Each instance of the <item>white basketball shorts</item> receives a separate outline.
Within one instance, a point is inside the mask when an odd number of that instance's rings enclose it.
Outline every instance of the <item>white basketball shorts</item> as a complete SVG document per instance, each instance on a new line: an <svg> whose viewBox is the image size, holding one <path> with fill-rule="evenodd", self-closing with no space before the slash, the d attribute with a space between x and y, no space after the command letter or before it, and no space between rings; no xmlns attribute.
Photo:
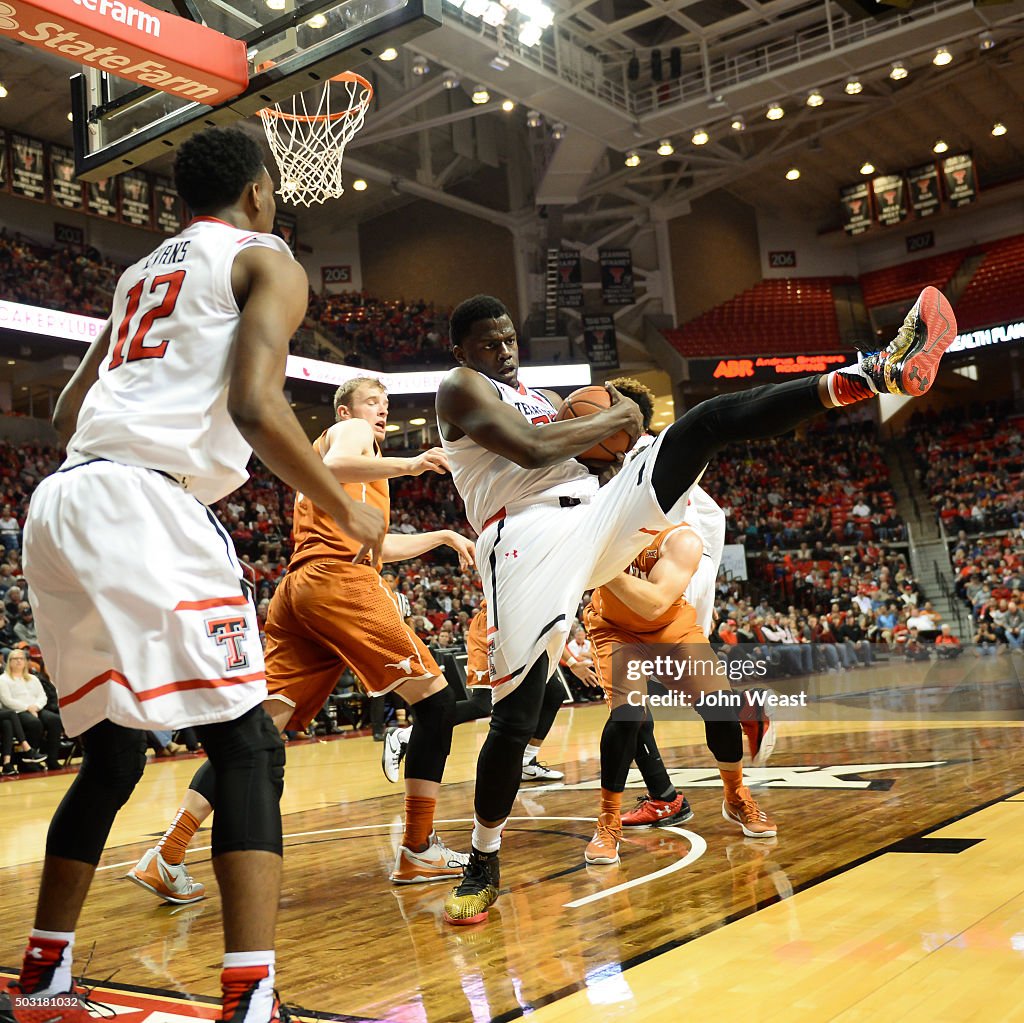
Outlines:
<svg viewBox="0 0 1024 1023"><path fill-rule="evenodd" d="M263 655L253 603L242 591L240 567L231 540L209 510L170 478L151 470L98 460L56 473L43 481L32 496L24 536L24 565L45 665L59 693L61 714L67 734L76 736L103 719L134 729L170 729L234 719L266 698Z"/></svg>
<svg viewBox="0 0 1024 1023"><path fill-rule="evenodd" d="M689 490L667 513L661 509L651 483L651 472L664 432L654 442L631 458L618 474L588 502L564 508L564 499L544 497L511 506L486 524L477 542L477 560L488 605L488 656L490 677L495 702L514 690L539 657L546 653L552 670L558 661L583 592L603 584L622 572L655 534L684 520Z"/></svg>

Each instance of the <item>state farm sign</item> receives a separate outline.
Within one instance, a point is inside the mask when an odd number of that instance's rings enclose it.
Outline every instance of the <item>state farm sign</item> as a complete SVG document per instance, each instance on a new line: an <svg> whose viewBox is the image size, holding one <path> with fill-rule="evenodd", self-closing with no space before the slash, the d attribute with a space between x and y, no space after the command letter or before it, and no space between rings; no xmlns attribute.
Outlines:
<svg viewBox="0 0 1024 1023"><path fill-rule="evenodd" d="M249 83L245 44L206 27L135 1L105 0L0 0L0 35L59 55L80 65L91 66L129 80L208 105L216 105L240 94Z"/></svg>

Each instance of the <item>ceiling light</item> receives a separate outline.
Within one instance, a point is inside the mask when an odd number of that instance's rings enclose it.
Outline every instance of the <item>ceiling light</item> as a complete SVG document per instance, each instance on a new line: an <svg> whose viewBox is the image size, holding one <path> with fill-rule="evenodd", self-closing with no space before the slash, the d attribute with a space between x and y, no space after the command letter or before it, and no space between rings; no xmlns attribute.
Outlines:
<svg viewBox="0 0 1024 1023"><path fill-rule="evenodd" d="M501 109L505 112L511 112L515 110L516 105L514 101L510 99L505 99L501 105Z"/></svg>
<svg viewBox="0 0 1024 1023"><path fill-rule="evenodd" d="M635 167L639 165L641 161L639 154L634 150L627 152L624 163L628 167Z"/></svg>
<svg viewBox="0 0 1024 1023"><path fill-rule="evenodd" d="M7 362L8 366L16 364L16 360L10 358Z"/></svg>
<svg viewBox="0 0 1024 1023"><path fill-rule="evenodd" d="M444 76L443 81L444 88L447 90L452 90L458 87L461 81L457 74L451 71L447 71Z"/></svg>
<svg viewBox="0 0 1024 1023"><path fill-rule="evenodd" d="M417 417L409 420L409 426L422 426L426 424L426 419L422 417Z"/></svg>
<svg viewBox="0 0 1024 1023"><path fill-rule="evenodd" d="M778 120L784 117L785 112L781 105L777 103L772 103L767 110L766 115L767 119L772 120Z"/></svg>
<svg viewBox="0 0 1024 1023"><path fill-rule="evenodd" d="M697 146L702 146L708 143L709 139L709 132L704 128L699 128L693 132L691 139L692 143Z"/></svg>
<svg viewBox="0 0 1024 1023"><path fill-rule="evenodd" d="M317 13L305 22L306 26L315 29L323 29L327 24L327 17L322 13Z"/></svg>
<svg viewBox="0 0 1024 1023"><path fill-rule="evenodd" d="M387 62L394 61L398 56L398 52L396 48L392 47L388 47L380 53L379 58L382 61Z"/></svg>
<svg viewBox="0 0 1024 1023"><path fill-rule="evenodd" d="M284 10L286 5L286 0L266 0L266 5L268 9L276 11Z"/></svg>
<svg viewBox="0 0 1024 1023"><path fill-rule="evenodd" d="M396 423L388 423L385 429L387 433L393 433L401 431L401 426Z"/></svg>
<svg viewBox="0 0 1024 1023"><path fill-rule="evenodd" d="M950 51L944 47L940 47L936 52L931 62L936 66L941 67L951 64L953 57Z"/></svg>
<svg viewBox="0 0 1024 1023"><path fill-rule="evenodd" d="M493 70L501 72L508 70L510 66L510 61L503 55L499 53L494 56L489 63L489 65Z"/></svg>
<svg viewBox="0 0 1024 1023"><path fill-rule="evenodd" d="M530 47L538 44L542 37L543 29L537 22L531 21L527 21L520 29L518 36L518 41L524 46Z"/></svg>
<svg viewBox="0 0 1024 1023"><path fill-rule="evenodd" d="M353 181L352 186L355 191L360 192L367 190L368 184L366 180L361 178L358 178Z"/></svg>
<svg viewBox="0 0 1024 1023"><path fill-rule="evenodd" d="M527 113L526 118L526 123L529 128L539 128L543 122L543 118L539 111L530 109Z"/></svg>
<svg viewBox="0 0 1024 1023"><path fill-rule="evenodd" d="M556 140L561 140L565 135L567 130L565 124L560 122L556 122L552 124L552 137Z"/></svg>
<svg viewBox="0 0 1024 1023"><path fill-rule="evenodd" d="M68 121L73 123L74 119L74 117L73 112L69 111L67 114L67 119Z"/></svg>
<svg viewBox="0 0 1024 1023"><path fill-rule="evenodd" d="M801 175L800 169L794 167L788 170L785 175L786 179L790 181L795 181L799 179Z"/></svg>
<svg viewBox="0 0 1024 1023"><path fill-rule="evenodd" d="M426 75L430 70L429 62L421 55L417 55L412 59L411 70L412 74L421 77Z"/></svg>
<svg viewBox="0 0 1024 1023"><path fill-rule="evenodd" d="M986 31L979 34L978 41L979 49L984 52L993 49L996 44L994 37L991 32Z"/></svg>
<svg viewBox="0 0 1024 1023"><path fill-rule="evenodd" d="M496 27L504 24L508 13L501 3L489 2L482 16L482 20L487 24Z"/></svg>
<svg viewBox="0 0 1024 1023"><path fill-rule="evenodd" d="M852 96L860 94L863 89L862 83L855 77L850 77L845 84L844 89L847 94Z"/></svg>
<svg viewBox="0 0 1024 1023"><path fill-rule="evenodd" d="M997 137L1005 135L1007 133L1007 129L1004 123L1000 122L996 122L991 129L991 134Z"/></svg>
<svg viewBox="0 0 1024 1023"><path fill-rule="evenodd" d="M657 148L658 155L663 156L671 156L674 152L674 147L670 139L661 139Z"/></svg>
<svg viewBox="0 0 1024 1023"><path fill-rule="evenodd" d="M806 99L806 105L810 107L819 107L825 102L824 97L818 90L813 90L808 95Z"/></svg>
<svg viewBox="0 0 1024 1023"><path fill-rule="evenodd" d="M318 419L318 415L314 414L310 416L311 421L312 420L316 420Z"/></svg>
<svg viewBox="0 0 1024 1023"><path fill-rule="evenodd" d="M537 24L542 29L548 29L554 22L554 11L552 7L538 0L517 0L512 6L516 7L522 16Z"/></svg>
<svg viewBox="0 0 1024 1023"><path fill-rule="evenodd" d="M869 161L865 161L860 168L860 173L863 175L869 175L875 172L875 166Z"/></svg>
<svg viewBox="0 0 1024 1023"><path fill-rule="evenodd" d="M6 98L8 95L8 91L6 87L0 82L0 99Z"/></svg>
<svg viewBox="0 0 1024 1023"><path fill-rule="evenodd" d="M934 153L938 154L942 154L948 151L948 145L944 140L940 139L934 143L932 148Z"/></svg>
<svg viewBox="0 0 1024 1023"><path fill-rule="evenodd" d="M744 131L746 127L745 121L742 116L737 116L732 119L730 127L733 131L740 132Z"/></svg>
<svg viewBox="0 0 1024 1023"><path fill-rule="evenodd" d="M901 62L896 62L892 64L889 74L890 79L894 81L899 81L908 77L909 72L905 65Z"/></svg>
<svg viewBox="0 0 1024 1023"><path fill-rule="evenodd" d="M486 86L482 84L478 84L475 88L471 96L472 102L478 105L486 104L490 99L490 95Z"/></svg>

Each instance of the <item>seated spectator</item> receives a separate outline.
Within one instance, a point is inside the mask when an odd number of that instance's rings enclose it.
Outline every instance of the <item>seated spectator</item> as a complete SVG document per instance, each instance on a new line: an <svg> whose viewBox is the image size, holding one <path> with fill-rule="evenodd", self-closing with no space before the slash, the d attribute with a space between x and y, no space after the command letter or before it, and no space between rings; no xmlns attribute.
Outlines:
<svg viewBox="0 0 1024 1023"><path fill-rule="evenodd" d="M19 606L18 618L13 625L13 630L18 640L31 646L38 646L38 636L35 622L31 606L27 601L23 601Z"/></svg>
<svg viewBox="0 0 1024 1023"><path fill-rule="evenodd" d="M46 761L45 754L38 753L27 741L21 721L16 712L5 707L0 707L0 769L0 775L9 776L17 774L18 770L14 757L16 753L22 764L38 765Z"/></svg>
<svg viewBox="0 0 1024 1023"><path fill-rule="evenodd" d="M0 516L0 543L6 551L20 550L21 542L21 528L17 519L14 515L11 505L7 504L3 506L2 516Z"/></svg>
<svg viewBox="0 0 1024 1023"><path fill-rule="evenodd" d="M581 626L577 627L567 645L570 654L577 660L588 666L593 666L593 658L591 642L587 636L585 629Z"/></svg>
<svg viewBox="0 0 1024 1023"><path fill-rule="evenodd" d="M999 644L999 640L991 621L987 616L983 616L978 619L974 640L980 656L996 654Z"/></svg>
<svg viewBox="0 0 1024 1023"><path fill-rule="evenodd" d="M928 647L921 640L916 627L909 627L908 633L903 652L907 661L926 661L930 659L930 655Z"/></svg>
<svg viewBox="0 0 1024 1023"><path fill-rule="evenodd" d="M908 629L916 630L919 639L923 642L932 642L938 631L938 627L932 616L922 612L916 607L911 608L907 623Z"/></svg>
<svg viewBox="0 0 1024 1023"><path fill-rule="evenodd" d="M6 669L0 676L0 705L15 712L20 720L26 738L33 747L46 750L46 766L52 770L60 767L60 750L62 727L59 715L47 709L47 696L39 678L29 672L26 650L14 649L8 655Z"/></svg>
<svg viewBox="0 0 1024 1023"><path fill-rule="evenodd" d="M1007 611L1003 621L1003 629L1005 641L1011 650L1021 650L1024 639L1024 615L1016 601L1010 600L1008 604Z"/></svg>
<svg viewBox="0 0 1024 1023"><path fill-rule="evenodd" d="M962 654L962 649L959 639L953 635L948 624L941 625L940 633L935 640L935 647L939 657L943 659L954 659Z"/></svg>

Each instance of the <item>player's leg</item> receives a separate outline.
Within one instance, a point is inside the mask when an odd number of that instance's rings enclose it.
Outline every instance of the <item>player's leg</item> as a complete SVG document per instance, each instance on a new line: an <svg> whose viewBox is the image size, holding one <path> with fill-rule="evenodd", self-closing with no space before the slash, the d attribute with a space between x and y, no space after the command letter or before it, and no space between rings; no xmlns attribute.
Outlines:
<svg viewBox="0 0 1024 1023"><path fill-rule="evenodd" d="M474 803L474 823L471 852L463 880L448 897L445 903L445 918L449 923L468 924L486 920L488 908L497 900L500 878L498 858L502 831L513 806L520 784L523 751L536 730L547 681L550 676L548 654L544 653L535 662L515 688L495 701L489 731L478 757Z"/></svg>
<svg viewBox="0 0 1024 1023"><path fill-rule="evenodd" d="M661 756L655 737L654 719L649 706L638 733L634 760L647 788L647 795L640 797L634 810L624 813L621 818L623 827L665 826L684 823L692 819L694 814L685 796L677 791L670 778Z"/></svg>
<svg viewBox="0 0 1024 1023"><path fill-rule="evenodd" d="M934 381L941 356L956 337L956 323L950 305L936 289L928 286L921 294L892 343L883 351L867 356L859 365L818 375L713 397L693 407L663 433L650 478L661 507L667 513L690 488L710 459L732 442L778 437L828 409L846 406L885 393L922 396Z"/></svg>
<svg viewBox="0 0 1024 1023"><path fill-rule="evenodd" d="M455 726L490 716L493 708L492 694L489 684L485 685L475 685L467 687L467 699L456 701L453 716Z"/></svg>
<svg viewBox="0 0 1024 1023"><path fill-rule="evenodd" d="M540 750L552 727L558 712L565 700L566 692L558 667L547 682L536 730L534 735L524 750L522 764L522 781L562 781L565 774L537 761Z"/></svg>
<svg viewBox="0 0 1024 1023"><path fill-rule="evenodd" d="M84 754L80 770L58 806L50 825L33 929L28 942L15 994L39 998L73 991L72 954L79 916L115 816L128 799L142 774L146 762L144 733L104 721L88 729L82 736ZM15 1017L26 1018L19 1011L15 1000ZM73 1017L57 1014L57 1019Z"/></svg>

